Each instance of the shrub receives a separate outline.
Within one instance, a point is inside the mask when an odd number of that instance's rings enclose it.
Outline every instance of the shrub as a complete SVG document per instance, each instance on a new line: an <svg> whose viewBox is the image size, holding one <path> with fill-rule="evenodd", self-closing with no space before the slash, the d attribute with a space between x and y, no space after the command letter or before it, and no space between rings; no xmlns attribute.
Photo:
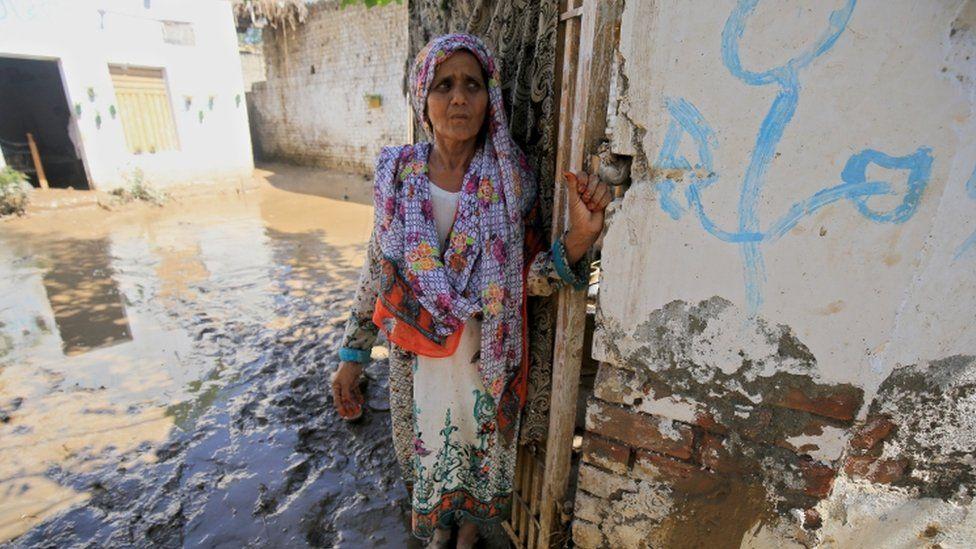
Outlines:
<svg viewBox="0 0 976 549"><path fill-rule="evenodd" d="M29 201L29 192L31 188L26 175L8 166L0 169L0 216L14 214L21 215L24 213Z"/></svg>
<svg viewBox="0 0 976 549"><path fill-rule="evenodd" d="M144 173L141 169L137 168L130 175L126 175L125 179L127 183L127 187L120 187L110 192L125 202L136 200L142 200L157 205L162 205L166 199L166 195L153 187L146 179Z"/></svg>

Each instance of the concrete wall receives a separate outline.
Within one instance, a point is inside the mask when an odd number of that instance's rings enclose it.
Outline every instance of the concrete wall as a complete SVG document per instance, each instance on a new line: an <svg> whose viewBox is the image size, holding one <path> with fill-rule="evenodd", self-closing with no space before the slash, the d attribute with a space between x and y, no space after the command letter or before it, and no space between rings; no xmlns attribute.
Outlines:
<svg viewBox="0 0 976 549"><path fill-rule="evenodd" d="M407 11L405 2L369 9L359 4L340 9L338 0L329 0L309 7L308 19L296 29L265 29L264 38L267 82L254 85L251 95L255 142L260 144L260 156L264 159L371 172L380 147L407 142L408 106L402 90L407 42ZM365 95L381 96L381 106L370 108Z"/></svg>
<svg viewBox="0 0 976 549"><path fill-rule="evenodd" d="M624 11L610 117L613 150L634 157L633 184L613 209L604 241L594 357L602 362L589 407L573 537L582 547L834 545L843 546L972 545L976 536L974 448L976 444L976 157L976 2L963 0L921 2L881 0L815 2L732 0L703 4L670 0L628 0Z"/></svg>
<svg viewBox="0 0 976 549"><path fill-rule="evenodd" d="M75 144L84 159L90 180L98 189L123 185L126 176L141 168L150 182L159 185L250 176L253 166L236 33L229 1L155 0L4 0L0 5L0 56L59 60L68 104L82 112L73 116ZM115 96L108 65L119 64L164 69L180 144L179 150L136 155L128 152L120 120L109 115ZM163 40L163 21L192 24L193 45L169 44ZM184 97L192 97L191 107L186 109ZM210 96L215 98L212 110L207 103ZM88 89L94 90L94 99L90 99Z"/></svg>

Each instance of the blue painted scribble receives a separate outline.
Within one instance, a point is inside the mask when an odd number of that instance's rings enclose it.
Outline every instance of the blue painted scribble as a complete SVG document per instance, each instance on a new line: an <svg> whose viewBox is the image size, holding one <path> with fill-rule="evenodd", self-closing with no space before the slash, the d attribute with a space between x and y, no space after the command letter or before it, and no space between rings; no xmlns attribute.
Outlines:
<svg viewBox="0 0 976 549"><path fill-rule="evenodd" d="M974 231L958 248L954 256L954 260L957 260L966 255L972 255L968 253L976 250L976 231ZM968 195L971 199L976 200L976 170L974 170L966 184L966 190Z"/></svg>
<svg viewBox="0 0 976 549"><path fill-rule="evenodd" d="M683 99L666 98L665 106L672 117L662 147L654 164L661 169L672 169L704 171L711 174L713 167L712 149L717 148L717 140L715 134L705 122L700 112L690 103ZM680 219L685 210L673 196L675 185L673 180L665 179L656 185L660 198L660 206L674 219ZM678 149L685 133L693 140L698 154L698 160L694 165L685 157L679 155ZM697 174L691 176L697 181ZM707 180L715 180L709 176Z"/></svg>
<svg viewBox="0 0 976 549"><path fill-rule="evenodd" d="M723 229L709 217L702 203L701 193L720 179L713 169L713 151L717 146L716 135L696 106L682 98L667 98L665 104L671 120L656 162L656 168L689 170L690 183L684 191L688 208L697 216L704 230L721 240L739 245L743 265L747 304L750 314L755 316L762 303L762 285L766 278L761 244L778 240L802 219L828 204L842 200L851 201L862 216L879 223L902 223L914 214L930 178L932 161L931 150L923 147L906 156L894 156L872 149L861 151L850 158L841 175L843 183L821 190L804 200L795 203L764 231L761 227L758 207L766 182L765 178L787 126L795 114L800 96L800 71L816 59L830 50L844 31L855 7L856 0L848 0L843 7L832 12L826 29L814 44L780 66L761 72L754 72L742 67L739 46L745 27L759 0L740 0L728 18L722 33L722 60L731 74L750 86L776 85L778 92L760 126L742 184L738 205L738 227L734 230ZM867 181L866 172L871 163L890 170L908 170L908 187L902 202L889 211L877 211L868 205L871 196L898 194L887 181ZM679 219L686 210L674 197L675 181L666 178L656 184L661 208L674 219ZM693 165L677 152L684 134L690 136L697 148L698 162Z"/></svg>
<svg viewBox="0 0 976 549"><path fill-rule="evenodd" d="M927 148L921 148L915 154L899 157L892 157L882 152L871 149L860 152L849 159L841 175L843 181L854 184L865 184L867 166L872 163L890 170L900 169L909 171L907 182L907 190L901 203L888 212L878 212L867 206L867 196L850 197L862 215L876 222L901 223L910 218L916 211L923 192L930 178L932 161L931 150Z"/></svg>

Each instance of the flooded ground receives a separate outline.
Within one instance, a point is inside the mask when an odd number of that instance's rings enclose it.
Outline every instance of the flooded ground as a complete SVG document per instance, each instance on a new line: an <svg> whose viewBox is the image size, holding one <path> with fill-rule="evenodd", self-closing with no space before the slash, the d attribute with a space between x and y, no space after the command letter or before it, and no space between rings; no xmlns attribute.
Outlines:
<svg viewBox="0 0 976 549"><path fill-rule="evenodd" d="M402 547L410 544L408 502L391 447L384 361L379 360L367 370L369 406L364 422L347 426L331 412L326 376L334 365L342 324L348 313L372 217L368 184L359 177L275 166L259 172L253 188L173 200L162 208L133 203L110 211L95 207L49 212L23 219L0 222L0 546L287 546Z"/></svg>

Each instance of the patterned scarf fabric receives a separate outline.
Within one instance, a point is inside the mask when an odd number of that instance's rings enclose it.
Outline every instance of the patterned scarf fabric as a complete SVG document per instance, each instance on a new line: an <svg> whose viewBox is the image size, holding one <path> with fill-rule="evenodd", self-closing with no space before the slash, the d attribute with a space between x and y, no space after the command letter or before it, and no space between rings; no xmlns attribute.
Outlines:
<svg viewBox="0 0 976 549"><path fill-rule="evenodd" d="M499 74L493 57L481 40L471 35L453 34L435 38L419 53L410 80L412 102L419 121L432 141L433 133L425 106L437 65L459 49L473 53L488 76L487 135L463 178L456 217L445 249L441 251L434 222L426 165L433 145L426 143L401 148L395 160L377 166L375 195L377 239L385 259L392 263L413 294L407 301L418 302L434 319L430 336L436 342L462 328L467 319L479 312L483 315L479 371L488 391L500 405L499 414L514 417L524 400L524 247L525 235L523 221L535 199L535 183L525 158L510 136L502 100ZM517 399L503 398L517 376L521 385Z"/></svg>

